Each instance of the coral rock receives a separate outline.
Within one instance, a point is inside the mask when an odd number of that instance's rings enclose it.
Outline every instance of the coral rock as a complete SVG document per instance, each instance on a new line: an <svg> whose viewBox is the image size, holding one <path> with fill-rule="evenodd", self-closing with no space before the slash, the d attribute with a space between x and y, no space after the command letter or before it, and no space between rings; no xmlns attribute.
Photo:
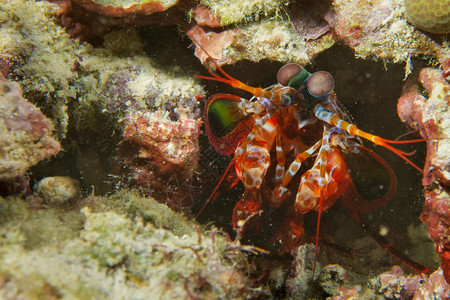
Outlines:
<svg viewBox="0 0 450 300"><path fill-rule="evenodd" d="M52 122L48 119L33 105L25 100L22 95L22 90L18 83L5 80L0 76L0 181L10 180L22 175L33 165L56 154L60 151L60 144L51 135L54 129Z"/></svg>
<svg viewBox="0 0 450 300"><path fill-rule="evenodd" d="M142 26L156 24L170 25L177 24L187 24L185 14L191 9L195 7L195 1L191 0L181 0L163 1L149 0L145 1L139 0L127 2L102 0L50 0L48 1L58 3L59 7L57 14L60 24L65 27L72 37L82 40L88 40L92 42L96 42L106 33L115 28L121 28L129 26Z"/></svg>
<svg viewBox="0 0 450 300"><path fill-rule="evenodd" d="M412 297L422 281L422 277L418 275L412 276L408 276L404 275L403 270L398 266L393 266L391 271L386 272L381 274L376 278L369 281L369 286L374 289L375 294L383 295L386 299L409 299Z"/></svg>
<svg viewBox="0 0 450 300"><path fill-rule="evenodd" d="M301 2L297 2L293 3L289 12L289 16L291 20L292 24L299 35L304 37L308 40L314 40L318 38L326 33L330 30L330 26L326 20L334 17L334 11L330 10L320 1L305 1Z"/></svg>
<svg viewBox="0 0 450 300"><path fill-rule="evenodd" d="M198 153L199 149L197 140L200 133L201 121L180 115L178 121L171 121L165 113L159 112L133 113L124 120L123 140L118 149L120 163L124 172L128 176L130 184L141 186L143 190L150 193L158 200L162 202L170 201L167 205L177 211L188 211L192 205L192 199L187 191L188 185L198 164Z"/></svg>
<svg viewBox="0 0 450 300"><path fill-rule="evenodd" d="M442 269L438 269L438 270L431 274L428 278L425 284L418 288L418 289L414 294L414 300L439 299L450 299L450 285L446 281L443 275Z"/></svg>
<svg viewBox="0 0 450 300"><path fill-rule="evenodd" d="M399 100L398 105L398 112L401 120L408 123L411 127L419 131L423 137L431 139L442 138L441 140L435 141L431 140L428 148L427 161L425 170L433 175L446 186L450 185L450 163L449 159L450 155L450 141L444 137L449 137L450 133L450 122L449 124L450 112L448 106L450 102L450 85L445 79L441 71L435 69L427 68L421 71L419 77L420 84L428 92L428 98L420 93L417 83L415 85L413 77L408 81L404 88L402 96Z"/></svg>
<svg viewBox="0 0 450 300"><path fill-rule="evenodd" d="M211 0L201 0L200 2L210 10L216 16L220 19L222 25L226 26L239 23L244 23L251 20L258 20L261 15L267 16L281 14L282 12L291 1L277 0L256 0L252 1L232 0L223 1Z"/></svg>
<svg viewBox="0 0 450 300"><path fill-rule="evenodd" d="M319 284L328 294L332 295L340 293L339 287L341 287L348 282L348 277L346 269L339 265L335 264L330 264L332 265L327 265L322 269L318 279Z"/></svg>
<svg viewBox="0 0 450 300"><path fill-rule="evenodd" d="M218 59L218 64L232 64L240 60L258 61L267 59L286 63L294 61L300 64L308 64L314 56L333 45L335 40L329 30L330 26L325 19L329 11L320 8L319 17L314 13L304 12L299 9L299 4L293 3L290 16L293 26L288 18L279 17L287 15L288 7L293 1L267 0L249 1L234 0L230 1L222 1L202 0L201 2L210 11L207 15L211 14L220 20L220 24L227 27L221 30L219 29L209 32L204 27L191 29L187 34L197 45L196 54L203 63L206 57L201 46L215 59ZM213 27L217 25L210 20L206 26ZM205 24L200 17L194 16L200 24ZM303 7L309 7L315 3L311 1ZM321 4L313 5L312 11Z"/></svg>
<svg viewBox="0 0 450 300"><path fill-rule="evenodd" d="M426 224L430 238L436 243L436 249L441 259L441 264L446 279L450 283L450 196L448 192L450 184L450 111L449 107L450 99L450 85L445 79L443 73L436 69L426 68L420 71L419 77L409 79L404 88L402 96L398 103L398 112L401 119L420 132L423 137L430 140L428 144L423 183L426 188L425 193L425 200L421 220ZM419 83L424 90L424 94L420 93Z"/></svg>
<svg viewBox="0 0 450 300"><path fill-rule="evenodd" d="M375 278L371 279L368 284L369 289L362 298L378 299L380 296L384 299L413 299L417 300L434 299L448 299L450 295L450 286L445 280L441 269L439 269L427 277L425 274L415 275L406 275L399 266L395 266L389 271L381 274ZM348 300L352 298L344 298Z"/></svg>
<svg viewBox="0 0 450 300"><path fill-rule="evenodd" d="M21 219L12 220L0 227L0 295L0 299L59 299L63 294L65 299L191 299L195 296L199 299L256 299L259 293L258 289L248 277L248 264L247 255L242 252L239 242L231 242L214 228L209 232L205 232L181 215L147 197L138 201L147 203L153 217L146 223L141 217L129 218L125 215L114 212L94 212L88 206L82 209L84 224L76 224L76 235L60 242L31 249L24 244L24 226L15 226ZM120 192L109 198L90 197L99 202L112 204L122 197L124 201L134 196ZM31 219L43 219L48 222L50 218L42 215L42 211L32 209L29 213ZM59 223L45 223L52 231L53 235L61 235ZM5 230L14 225L16 229L12 233ZM65 219L69 216L65 214L59 219ZM162 223L157 225L154 220ZM10 201L15 204L19 201ZM129 200L126 206L130 207ZM36 229L32 232L37 235Z"/></svg>
<svg viewBox="0 0 450 300"><path fill-rule="evenodd" d="M450 0L404 0L407 14L410 21L417 27L425 31L436 33L446 33L450 32Z"/></svg>
<svg viewBox="0 0 450 300"><path fill-rule="evenodd" d="M395 62L407 61L413 56L424 54L435 56L442 64L448 56L448 48L437 42L432 38L415 29L414 26L410 25L405 17L405 8L402 0L385 1L377 0L373 1L359 0L334 0L333 5L335 13L335 17L327 20L336 36L346 44L355 50L357 56L362 58L371 57L377 60L382 59L388 59ZM408 68L405 72L409 72Z"/></svg>
<svg viewBox="0 0 450 300"><path fill-rule="evenodd" d="M304 244L297 248L295 251L293 263L292 262L293 271L290 277L286 281L286 288L288 292L293 299L300 298L304 296L306 300L307 299L317 293L313 284L312 285L313 278L312 276L313 272L314 256L315 246L311 244ZM316 263L316 272L315 276L316 278L320 275L318 274L321 268L320 263Z"/></svg>

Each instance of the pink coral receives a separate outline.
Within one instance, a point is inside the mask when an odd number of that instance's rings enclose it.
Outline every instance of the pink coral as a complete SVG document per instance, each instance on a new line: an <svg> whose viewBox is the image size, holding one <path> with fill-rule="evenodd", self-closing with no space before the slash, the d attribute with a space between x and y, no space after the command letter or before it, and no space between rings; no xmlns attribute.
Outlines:
<svg viewBox="0 0 450 300"><path fill-rule="evenodd" d="M26 101L23 97L21 88L19 84L15 82L7 81L0 75L0 181L11 180L25 174L28 169L40 161L48 158L56 154L60 151L60 144L51 136L54 129L52 122L47 118L32 104Z"/></svg>
<svg viewBox="0 0 450 300"><path fill-rule="evenodd" d="M222 26L219 18L213 15L210 11L210 10L205 7L199 4L196 8L191 11L191 14L194 18L198 25L203 26L210 27L214 28Z"/></svg>
<svg viewBox="0 0 450 300"><path fill-rule="evenodd" d="M191 119L184 115L180 115L177 121L171 121L165 113L159 111L155 112L135 112L124 119L123 140L118 148L119 159L123 173L127 175L130 183L138 186L161 202L171 201L165 204L177 211L189 211L193 203L188 191L189 183L193 176L193 172L198 164L198 153L199 149L197 140L200 133L201 120Z"/></svg>

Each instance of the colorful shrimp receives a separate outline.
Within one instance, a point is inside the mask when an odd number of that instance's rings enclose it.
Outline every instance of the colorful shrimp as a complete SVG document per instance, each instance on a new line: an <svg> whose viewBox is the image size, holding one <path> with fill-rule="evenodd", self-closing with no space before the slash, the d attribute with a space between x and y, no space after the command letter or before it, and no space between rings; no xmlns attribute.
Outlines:
<svg viewBox="0 0 450 300"><path fill-rule="evenodd" d="M390 166L378 155L361 145L362 138L391 150L422 173L424 172L406 157L411 154L394 148L393 144L420 142L425 140L393 141L362 131L352 124L334 94L334 79L330 73L322 71L312 74L297 64L287 64L278 71L276 84L264 89L249 86L230 76L215 64L222 77L209 70L210 76L195 76L203 79L219 81L250 93L254 96L249 100L230 94L215 94L208 99L205 109L205 128L211 144L220 153L234 156L228 170L234 165L237 177L244 185L246 191L234 208L232 220L234 228L240 236L251 227L257 233L264 222L274 222L274 242L281 245L281 253L291 251L298 245L303 234L304 214L314 210L318 212L316 240L316 261L321 213L330 208L339 197L357 221L361 221L359 213L374 210L384 205L392 196L396 188L396 178ZM389 252L419 271L424 272L429 270L403 256L391 245L378 239ZM220 183L206 203L210 202Z"/></svg>

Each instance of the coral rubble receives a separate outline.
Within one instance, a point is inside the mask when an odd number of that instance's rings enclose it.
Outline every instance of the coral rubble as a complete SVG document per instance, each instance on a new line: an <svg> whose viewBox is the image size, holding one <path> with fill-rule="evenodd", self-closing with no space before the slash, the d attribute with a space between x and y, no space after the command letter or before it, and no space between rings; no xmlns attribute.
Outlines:
<svg viewBox="0 0 450 300"><path fill-rule="evenodd" d="M360 0L356 1L342 0L334 0L333 4L336 17L330 21L331 27L342 41L355 50L355 55L364 58L370 58L388 60L396 62L404 62L415 56L424 54L434 56L443 64L449 57L449 51L448 46L443 45L419 31L409 24L405 15L405 9L401 0L387 1L368 1Z"/></svg>

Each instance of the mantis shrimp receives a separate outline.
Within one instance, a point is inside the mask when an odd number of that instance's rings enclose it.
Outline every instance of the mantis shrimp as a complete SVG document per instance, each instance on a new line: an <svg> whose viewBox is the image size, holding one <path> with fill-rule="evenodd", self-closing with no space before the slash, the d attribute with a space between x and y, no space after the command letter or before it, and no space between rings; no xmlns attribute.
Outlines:
<svg viewBox="0 0 450 300"><path fill-rule="evenodd" d="M423 173L421 169L408 159L409 153L396 149L393 145L426 141L422 139L402 141L385 139L361 130L353 124L334 93L334 80L332 75L325 71L310 73L298 64L293 63L285 65L277 72L277 84L264 88L250 86L230 76L215 63L219 74L209 69L210 76L195 76L204 79L225 83L235 88L251 93L253 97L249 100L235 95L221 93L210 96L205 105L205 128L211 145L221 154L234 156L218 185L205 205L210 201L232 166L236 172L236 182L240 180L245 188L245 192L234 208L232 220L233 227L240 235L251 228L257 233L263 224L269 220L274 223L274 242L280 245L281 253L292 251L299 243L304 232L303 225L305 213L316 211L318 215L315 241L316 245L313 275L316 264L321 215L340 198L351 214L363 227L367 227L361 220L360 213L374 210L384 205L394 194L397 182L391 167L378 155L361 144L363 139L388 149ZM390 253L419 272L428 272L427 268L413 261L398 251L382 236L374 236L378 243Z"/></svg>

